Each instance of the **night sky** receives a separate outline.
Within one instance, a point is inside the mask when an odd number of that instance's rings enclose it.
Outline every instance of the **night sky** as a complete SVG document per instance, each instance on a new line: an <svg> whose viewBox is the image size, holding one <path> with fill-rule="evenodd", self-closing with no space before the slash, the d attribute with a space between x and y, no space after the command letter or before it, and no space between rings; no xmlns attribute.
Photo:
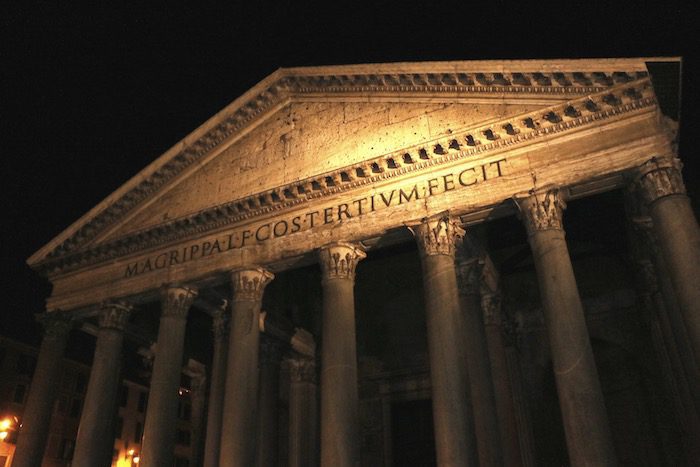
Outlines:
<svg viewBox="0 0 700 467"><path fill-rule="evenodd" d="M692 88L696 58L690 52L699 41L695 24L699 19L691 7L668 1L658 8L626 6L623 1L601 9L570 1L519 2L517 7L501 1L467 3L469 7L427 7L433 2L373 2L363 6L355 2L247 2L247 6L212 7L192 2L189 7L155 6L150 2L91 2L90 6L74 2L18 2L0 8L0 109L2 197L2 280L0 290L0 333L36 342L31 315L42 311L50 289L47 282L27 268L25 259L200 124L279 67L406 61L440 60L662 56L685 56L680 154L686 163L685 177L698 204L698 149L697 112L690 102L698 102L697 90Z"/></svg>

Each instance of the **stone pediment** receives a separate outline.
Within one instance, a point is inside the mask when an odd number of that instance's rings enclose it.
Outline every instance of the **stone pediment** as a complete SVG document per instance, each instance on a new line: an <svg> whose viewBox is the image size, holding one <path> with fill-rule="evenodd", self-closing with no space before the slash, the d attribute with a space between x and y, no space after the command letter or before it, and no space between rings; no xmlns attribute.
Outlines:
<svg viewBox="0 0 700 467"><path fill-rule="evenodd" d="M29 259L30 265L50 273L92 264L185 236L198 234L354 186L398 175L460 157L471 157L542 135L551 130L623 105L641 104L650 93L644 60L639 59L611 60L464 62L343 66L278 70L189 135Z"/></svg>

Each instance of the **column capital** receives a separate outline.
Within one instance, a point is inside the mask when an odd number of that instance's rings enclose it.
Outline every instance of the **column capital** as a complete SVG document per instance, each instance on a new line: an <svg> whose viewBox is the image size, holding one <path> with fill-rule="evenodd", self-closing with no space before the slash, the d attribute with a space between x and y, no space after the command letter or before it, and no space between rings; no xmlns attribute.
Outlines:
<svg viewBox="0 0 700 467"><path fill-rule="evenodd" d="M465 231L454 218L450 217L447 212L425 218L420 223L408 226L416 239L421 255L424 256L445 255L454 257L455 255L457 244L465 235Z"/></svg>
<svg viewBox="0 0 700 467"><path fill-rule="evenodd" d="M36 320L42 325L44 332L44 336L49 337L65 337L73 326L74 322L74 318L70 313L62 311L54 311L52 312L47 312L36 315Z"/></svg>
<svg viewBox="0 0 700 467"><path fill-rule="evenodd" d="M223 339L228 333L228 327L230 319L229 301L223 298L222 303L216 311L212 315L212 329L215 340Z"/></svg>
<svg viewBox="0 0 700 467"><path fill-rule="evenodd" d="M458 253L456 263L456 270L458 282L458 287L460 295L478 295L480 291L481 277L483 266L483 264L478 257L464 257Z"/></svg>
<svg viewBox="0 0 700 467"><path fill-rule="evenodd" d="M290 381L294 383L305 382L316 384L316 367L315 363L312 359L302 358L289 358L285 360L290 373Z"/></svg>
<svg viewBox="0 0 700 467"><path fill-rule="evenodd" d="M516 195L515 199L520 209L520 214L529 236L539 231L550 230L563 230L563 211L566 207L564 196L559 187L553 186L537 190L532 190L526 194L520 195Z"/></svg>
<svg viewBox="0 0 700 467"><path fill-rule="evenodd" d="M131 313L133 310L133 306L129 303L117 301L103 303L99 312L98 317L99 327L104 328L115 329L121 331L125 330Z"/></svg>
<svg viewBox="0 0 700 467"><path fill-rule="evenodd" d="M318 253L323 281L334 279L345 279L354 280L356 267L360 260L365 258L366 254L362 248L354 244L343 242L337 242L325 246L319 249Z"/></svg>
<svg viewBox="0 0 700 467"><path fill-rule="evenodd" d="M233 301L261 301L266 285L274 278L274 274L261 267L250 267L233 270L230 274L233 292Z"/></svg>
<svg viewBox="0 0 700 467"><path fill-rule="evenodd" d="M485 326L501 326L504 320L503 320L501 304L501 297L499 293L488 292L481 295L481 304L483 315L483 321Z"/></svg>
<svg viewBox="0 0 700 467"><path fill-rule="evenodd" d="M171 285L164 285L161 290L162 310L161 317L170 316L185 319L190 308L198 294L197 289L189 286Z"/></svg>
<svg viewBox="0 0 700 467"><path fill-rule="evenodd" d="M676 194L685 194L686 192L681 173L682 167L681 161L677 158L672 156L666 157L654 157L647 161L637 168L638 177L637 182L638 187L643 200L646 204L650 204L663 197Z"/></svg>

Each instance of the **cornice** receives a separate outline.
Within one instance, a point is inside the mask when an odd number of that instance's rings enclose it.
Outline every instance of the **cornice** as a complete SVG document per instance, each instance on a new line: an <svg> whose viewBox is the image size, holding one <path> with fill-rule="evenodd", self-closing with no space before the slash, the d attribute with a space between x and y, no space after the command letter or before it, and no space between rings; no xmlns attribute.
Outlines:
<svg viewBox="0 0 700 467"><path fill-rule="evenodd" d="M75 236L72 245L55 249L46 259L34 266L47 274L59 271L68 271L178 240L185 237L210 231L270 213L294 207L309 201L454 161L481 156L507 148L527 144L540 138L570 130L626 113L655 105L656 102L649 78L643 77L634 81L619 84L592 95L586 95L568 102L461 131L371 159L216 206L133 233L111 242L95 246L82 246ZM180 164L189 164L212 148L214 143L202 145L198 153L191 146L172 160ZM158 189L166 180L162 173L158 183L151 183L149 192L144 192L143 197ZM126 211L118 210L115 217Z"/></svg>

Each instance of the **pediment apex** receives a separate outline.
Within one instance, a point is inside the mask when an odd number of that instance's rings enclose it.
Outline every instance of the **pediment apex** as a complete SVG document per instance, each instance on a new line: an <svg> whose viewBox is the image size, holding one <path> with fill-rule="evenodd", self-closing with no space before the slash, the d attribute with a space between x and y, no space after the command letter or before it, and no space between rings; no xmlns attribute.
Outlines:
<svg viewBox="0 0 700 467"><path fill-rule="evenodd" d="M137 206L173 181L189 167L239 133L246 131L283 103L309 94L331 96L335 98L359 94L364 96L376 93L398 95L420 92L428 96L439 96L449 99L456 95L482 94L499 95L510 92L515 96L525 92L576 97L597 92L647 75L646 61L670 61L678 59L625 58L621 59L533 60L493 60L345 65L295 68L279 68L190 133L29 258L27 264L41 270L41 263L87 248L94 239Z"/></svg>

